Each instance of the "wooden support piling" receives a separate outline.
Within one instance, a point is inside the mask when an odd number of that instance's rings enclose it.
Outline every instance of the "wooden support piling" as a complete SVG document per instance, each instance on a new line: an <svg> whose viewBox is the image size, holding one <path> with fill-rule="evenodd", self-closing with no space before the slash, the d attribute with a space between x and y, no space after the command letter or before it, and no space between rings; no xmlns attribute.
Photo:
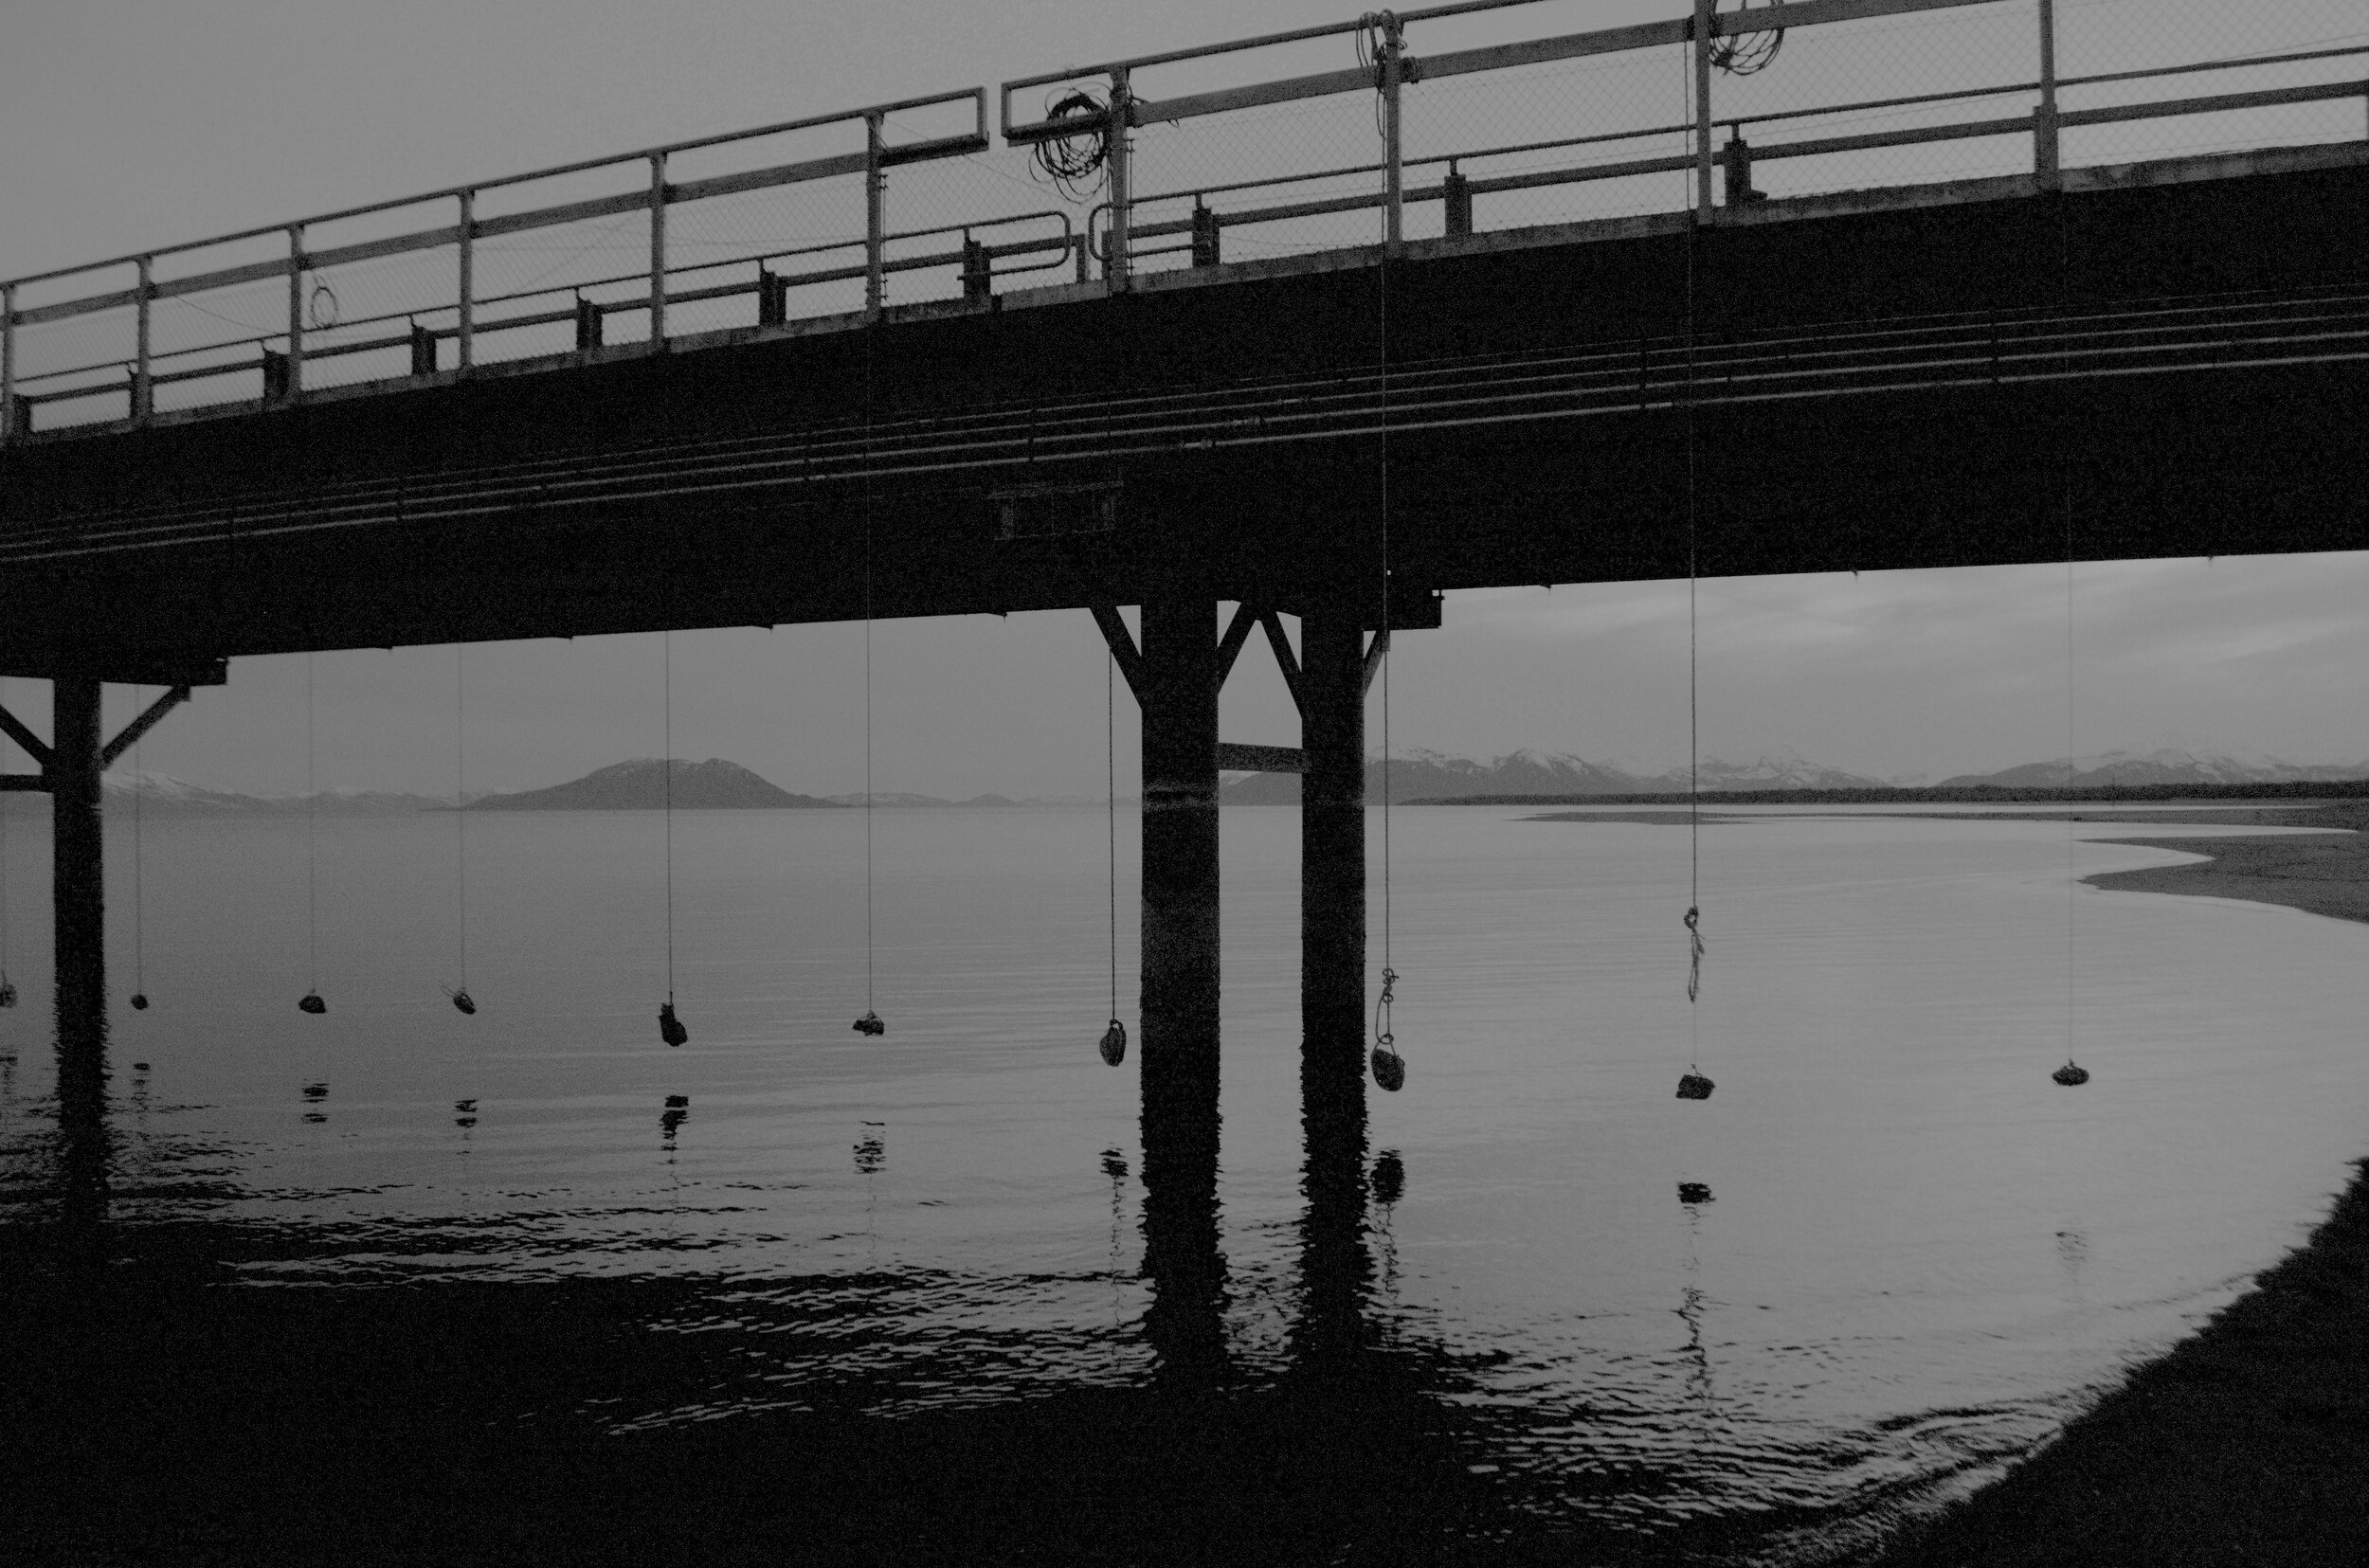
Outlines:
<svg viewBox="0 0 2369 1568"><path fill-rule="evenodd" d="M104 952L103 839L100 807L100 682L94 678L63 676L55 680L51 751L45 766L53 809L55 988L61 1094L99 1092L103 1085L106 993Z"/></svg>
<svg viewBox="0 0 2369 1568"><path fill-rule="evenodd" d="M1361 618L1347 602L1311 607L1303 617L1297 689L1302 711L1302 1018L1301 1076L1304 1122L1312 1160L1324 1144L1354 1133L1361 1147L1365 1116L1365 945L1366 886L1364 788L1364 659Z"/></svg>

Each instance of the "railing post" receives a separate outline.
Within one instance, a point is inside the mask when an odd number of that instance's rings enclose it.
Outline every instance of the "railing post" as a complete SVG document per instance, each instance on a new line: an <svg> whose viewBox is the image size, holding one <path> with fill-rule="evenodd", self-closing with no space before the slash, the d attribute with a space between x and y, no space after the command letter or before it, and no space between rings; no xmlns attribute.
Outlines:
<svg viewBox="0 0 2369 1568"><path fill-rule="evenodd" d="M303 275L302 225L289 226L290 254L289 259L288 333L289 347L285 369L284 396L292 402L298 397L302 387L303 330Z"/></svg>
<svg viewBox="0 0 2369 1568"><path fill-rule="evenodd" d="M882 143L882 117L876 111L865 116L866 133L866 313L875 321L881 316L884 300L884 174L881 164Z"/></svg>
<svg viewBox="0 0 2369 1568"><path fill-rule="evenodd" d="M1712 130L1709 99L1715 0L1694 0L1694 14L1691 32L1695 112L1696 195L1695 209L1698 222L1708 224L1712 218Z"/></svg>
<svg viewBox="0 0 2369 1568"><path fill-rule="evenodd" d="M1111 196L1104 271L1106 283L1113 292L1126 289L1130 274L1129 237L1130 225L1128 132L1131 102L1129 71L1113 70L1108 102L1108 145L1107 161Z"/></svg>
<svg viewBox="0 0 2369 1568"><path fill-rule="evenodd" d="M651 252L650 340L654 349L662 348L665 341L665 263L666 153L662 151L651 154L650 229Z"/></svg>
<svg viewBox="0 0 2369 1568"><path fill-rule="evenodd" d="M2060 181L2060 159L2053 17L2053 0L2038 0L2040 63L2040 103L2034 114L2034 172L2043 189L2054 189Z"/></svg>
<svg viewBox="0 0 2369 1568"><path fill-rule="evenodd" d="M133 421L144 423L153 411L152 374L152 311L153 258L144 256L139 259L136 296L136 355L130 411Z"/></svg>
<svg viewBox="0 0 2369 1568"><path fill-rule="evenodd" d="M1403 31L1396 13L1384 10L1382 14L1383 39L1381 63L1385 172L1385 255L1394 261L1402 254L1402 163L1401 119Z"/></svg>
<svg viewBox="0 0 2369 1568"><path fill-rule="evenodd" d="M460 194L458 269L459 310L458 315L458 366L465 371L474 364L473 261L474 229L474 190L462 190Z"/></svg>
<svg viewBox="0 0 2369 1568"><path fill-rule="evenodd" d="M20 433L16 428L15 367L15 284L0 285L0 439L12 438Z"/></svg>

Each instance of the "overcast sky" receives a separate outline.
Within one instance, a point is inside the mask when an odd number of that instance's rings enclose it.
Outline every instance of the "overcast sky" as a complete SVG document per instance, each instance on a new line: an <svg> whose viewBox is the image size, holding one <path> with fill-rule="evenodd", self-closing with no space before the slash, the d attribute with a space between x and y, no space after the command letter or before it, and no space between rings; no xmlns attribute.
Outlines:
<svg viewBox="0 0 2369 1568"><path fill-rule="evenodd" d="M1308 0L1208 0L1191 8L1057 0L627 4L621 0L9 0L0 37L0 277L561 161L1119 56L1342 18L1348 8ZM1738 761L1781 748L1864 774L1947 776L2075 752L2169 746L2351 763L2369 755L2369 560L2351 555L2083 566L1820 577L1707 583L1700 603L1703 750ZM1687 749L1685 584L1458 593L1441 632L1404 635L1392 668L1392 743L1485 758L1526 746L1655 769L1682 763ZM880 623L873 631L876 785L937 794L1098 795L1104 766L1103 650L1086 615ZM673 640L676 754L732 757L797 791L838 792L862 787L864 632L842 626L678 634ZM530 788L661 748L660 647L654 637L471 648L463 703L470 788ZM321 784L449 791L455 761L455 655L447 648L318 656L316 769ZM289 792L305 781L305 660L244 659L144 748L144 766L224 788ZM1291 745L1297 724L1265 648L1254 639L1224 698L1227 739ZM1675 14L1678 0L1542 6L1539 32ZM1122 684L1117 702L1121 789L1133 786L1134 714ZM45 731L46 689L12 681L9 703Z"/></svg>

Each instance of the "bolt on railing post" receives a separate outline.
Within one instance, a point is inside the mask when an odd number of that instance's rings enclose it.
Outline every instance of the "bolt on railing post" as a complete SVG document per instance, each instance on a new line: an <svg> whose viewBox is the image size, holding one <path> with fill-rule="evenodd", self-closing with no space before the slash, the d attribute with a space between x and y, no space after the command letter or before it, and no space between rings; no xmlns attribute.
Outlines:
<svg viewBox="0 0 2369 1568"><path fill-rule="evenodd" d="M650 222L650 340L653 348L662 348L665 341L665 265L666 153L662 151L651 154Z"/></svg>
<svg viewBox="0 0 2369 1568"><path fill-rule="evenodd" d="M884 174L882 168L882 117L878 112L866 113L866 217L867 225L865 275L866 313L874 320L880 318L884 302L884 245L885 242Z"/></svg>
<svg viewBox="0 0 2369 1568"><path fill-rule="evenodd" d="M2053 17L2053 0L2038 0L2040 67L2040 103L2034 114L2034 172L2043 188L2053 189L2059 181L2060 158Z"/></svg>
<svg viewBox="0 0 2369 1568"><path fill-rule="evenodd" d="M1132 100L1128 70L1113 70L1107 109L1107 163L1111 196L1106 234L1105 282L1113 292L1126 289L1130 270L1129 251L1130 221L1130 165L1128 131Z"/></svg>
<svg viewBox="0 0 2369 1568"><path fill-rule="evenodd" d="M1384 126L1385 181L1385 256L1395 260L1402 254L1402 151L1401 111L1403 31L1396 13L1385 11L1381 14L1383 32L1381 66Z"/></svg>
<svg viewBox="0 0 2369 1568"><path fill-rule="evenodd" d="M286 369L285 396L292 402L299 395L302 385L303 332L303 225L296 225L289 227L288 355Z"/></svg>
<svg viewBox="0 0 2369 1568"><path fill-rule="evenodd" d="M1712 128L1709 99L1715 0L1695 0L1691 33L1695 109L1696 215L1699 222L1709 223L1712 214Z"/></svg>
<svg viewBox="0 0 2369 1568"><path fill-rule="evenodd" d="M12 438L20 433L15 426L15 284L0 285L0 439Z"/></svg>
<svg viewBox="0 0 2369 1568"><path fill-rule="evenodd" d="M137 263L136 350L136 366L131 395L131 418L136 422L145 422L153 411L152 384L152 313L153 258L142 255Z"/></svg>
<svg viewBox="0 0 2369 1568"><path fill-rule="evenodd" d="M474 241L474 190L462 190L460 195L458 262L458 367L464 371L472 367L474 354L473 256Z"/></svg>

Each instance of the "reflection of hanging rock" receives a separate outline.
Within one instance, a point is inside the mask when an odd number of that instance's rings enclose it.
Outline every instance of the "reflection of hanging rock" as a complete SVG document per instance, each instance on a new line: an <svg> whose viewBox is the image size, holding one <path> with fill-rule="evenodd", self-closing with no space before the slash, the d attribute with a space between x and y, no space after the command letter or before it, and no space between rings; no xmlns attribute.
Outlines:
<svg viewBox="0 0 2369 1568"><path fill-rule="evenodd" d="M1675 1094L1675 1098L1694 1100L1708 1100L1711 1095L1714 1086L1711 1080L1696 1072L1690 1072L1681 1075Z"/></svg>
<svg viewBox="0 0 2369 1568"><path fill-rule="evenodd" d="M144 1061L136 1061L132 1065L134 1072L144 1072L151 1071L150 1064Z"/></svg>
<svg viewBox="0 0 2369 1568"><path fill-rule="evenodd" d="M1104 1174L1114 1181L1124 1180L1129 1173L1128 1163L1118 1149L1114 1147L1104 1150L1101 1156L1101 1168Z"/></svg>
<svg viewBox="0 0 2369 1568"><path fill-rule="evenodd" d="M854 1159L857 1171L869 1177L883 1168L885 1163L884 1142L877 1133L864 1133L854 1145ZM881 1124L866 1123L866 1126L876 1126Z"/></svg>
<svg viewBox="0 0 2369 1568"><path fill-rule="evenodd" d="M659 1014L660 1032L663 1042L670 1047L679 1047L687 1042L688 1033L686 1026L677 1017L672 1000L661 1005Z"/></svg>
<svg viewBox="0 0 2369 1568"><path fill-rule="evenodd" d="M326 1082L315 1082L304 1086L301 1092L306 1101L317 1101L325 1099L330 1088Z"/></svg>
<svg viewBox="0 0 2369 1568"><path fill-rule="evenodd" d="M0 979L0 1008L12 1008L17 1005L17 990L13 983L4 979Z"/></svg>
<svg viewBox="0 0 2369 1568"><path fill-rule="evenodd" d="M2069 1058L2068 1062L2052 1074L2053 1081L2062 1087L2076 1087L2087 1083L2090 1077L2088 1072L2078 1066Z"/></svg>
<svg viewBox="0 0 2369 1568"><path fill-rule="evenodd" d="M1127 1045L1127 1033L1122 1022L1113 1017L1100 1040L1098 1049L1102 1059L1107 1065L1117 1066L1124 1062Z"/></svg>
<svg viewBox="0 0 2369 1568"><path fill-rule="evenodd" d="M666 1095L660 1122L662 1137L671 1145L678 1130L688 1117L689 1096L678 1094Z"/></svg>
<svg viewBox="0 0 2369 1568"><path fill-rule="evenodd" d="M312 1015L324 1015L327 1011L326 1001L315 991L309 991L298 1003L299 1011Z"/></svg>
<svg viewBox="0 0 2369 1568"><path fill-rule="evenodd" d="M1694 1205L1714 1201L1712 1190L1705 1183L1680 1181L1677 1184L1677 1195L1682 1204Z"/></svg>
<svg viewBox="0 0 2369 1568"><path fill-rule="evenodd" d="M1393 1205L1403 1196L1404 1169L1400 1154L1395 1150L1385 1150L1375 1161L1370 1181L1371 1190L1376 1200L1386 1206Z"/></svg>

